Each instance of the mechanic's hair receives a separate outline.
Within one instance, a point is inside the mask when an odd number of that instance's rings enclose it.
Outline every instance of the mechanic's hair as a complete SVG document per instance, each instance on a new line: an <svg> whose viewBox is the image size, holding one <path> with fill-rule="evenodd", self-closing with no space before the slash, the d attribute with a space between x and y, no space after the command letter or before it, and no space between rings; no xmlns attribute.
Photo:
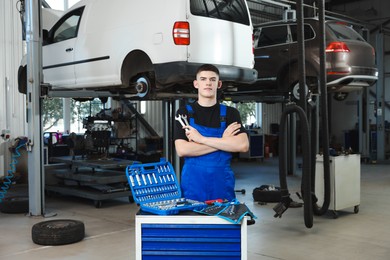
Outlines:
<svg viewBox="0 0 390 260"><path fill-rule="evenodd" d="M217 67L213 65L209 64L203 64L205 65L201 65L197 70L196 74L197 76L200 72L205 71L210 71L215 72L219 77L219 71Z"/></svg>

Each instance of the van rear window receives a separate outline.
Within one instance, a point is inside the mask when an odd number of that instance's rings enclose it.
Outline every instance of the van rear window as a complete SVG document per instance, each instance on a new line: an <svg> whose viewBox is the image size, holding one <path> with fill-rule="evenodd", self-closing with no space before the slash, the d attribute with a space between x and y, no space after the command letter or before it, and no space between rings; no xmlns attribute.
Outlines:
<svg viewBox="0 0 390 260"><path fill-rule="evenodd" d="M237 23L248 25L250 24L250 19L246 5L244 0L191 0L190 9L193 15L201 16L218 19L225 20Z"/></svg>

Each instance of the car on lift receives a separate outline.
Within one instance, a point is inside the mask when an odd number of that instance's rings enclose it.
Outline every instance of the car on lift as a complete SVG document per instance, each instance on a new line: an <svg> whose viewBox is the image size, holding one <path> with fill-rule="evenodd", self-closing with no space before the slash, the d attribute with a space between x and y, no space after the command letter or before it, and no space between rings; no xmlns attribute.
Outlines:
<svg viewBox="0 0 390 260"><path fill-rule="evenodd" d="M299 73L298 62L299 52L297 36L297 20L283 20L254 25L255 67L258 72L258 77L255 83L240 87L238 93L256 93L256 95L280 95L293 100L299 99ZM335 93L335 97L341 99L347 96L342 94L372 86L377 81L378 75L374 49L359 33L346 23L328 19L325 23L326 57L326 69L327 91ZM306 77L306 94L308 89L314 94L318 92L320 68L320 59L319 52L321 41L319 33L320 23L317 18L305 18L304 24L305 63Z"/></svg>
<svg viewBox="0 0 390 260"><path fill-rule="evenodd" d="M82 91L100 93L109 93L113 96L128 98L158 99L163 97L174 98L181 95L196 93L193 82L197 68L203 63L215 64L220 70L220 77L226 87L238 84L254 82L257 77L257 71L253 69L254 64L253 41L253 28L246 0L222 0L214 1L192 0L172 0L168 1L154 0L131 1L127 0L102 1L92 0L81 0L68 10L49 31L43 30L42 62L43 66L43 81L48 84L53 91L71 91L69 97L81 95ZM27 88L26 59L24 59L19 69L19 91L26 94Z"/></svg>

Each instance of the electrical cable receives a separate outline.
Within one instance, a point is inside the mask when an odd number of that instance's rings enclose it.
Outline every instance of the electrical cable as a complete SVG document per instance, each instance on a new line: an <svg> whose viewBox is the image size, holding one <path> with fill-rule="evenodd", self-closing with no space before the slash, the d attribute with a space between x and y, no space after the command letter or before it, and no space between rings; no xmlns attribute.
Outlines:
<svg viewBox="0 0 390 260"><path fill-rule="evenodd" d="M21 139L20 138L18 142L20 143L22 143L17 145L11 157L10 170L8 170L8 174L4 179L2 187L1 185L0 194L0 203L2 202L6 194L12 183L12 179L14 176L15 171L16 173L16 166L18 162L17 158L18 158L22 155L19 153L19 149L24 146L26 146L26 142Z"/></svg>

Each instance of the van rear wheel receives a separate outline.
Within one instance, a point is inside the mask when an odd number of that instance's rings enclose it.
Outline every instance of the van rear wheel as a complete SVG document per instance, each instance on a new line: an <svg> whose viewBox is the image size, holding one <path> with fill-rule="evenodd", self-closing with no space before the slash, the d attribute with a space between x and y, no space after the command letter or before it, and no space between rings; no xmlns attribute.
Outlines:
<svg viewBox="0 0 390 260"><path fill-rule="evenodd" d="M144 74L139 76L138 76L134 82L135 86L135 90L137 91L137 95L139 98L143 98L148 97L152 90L152 81L150 76Z"/></svg>

